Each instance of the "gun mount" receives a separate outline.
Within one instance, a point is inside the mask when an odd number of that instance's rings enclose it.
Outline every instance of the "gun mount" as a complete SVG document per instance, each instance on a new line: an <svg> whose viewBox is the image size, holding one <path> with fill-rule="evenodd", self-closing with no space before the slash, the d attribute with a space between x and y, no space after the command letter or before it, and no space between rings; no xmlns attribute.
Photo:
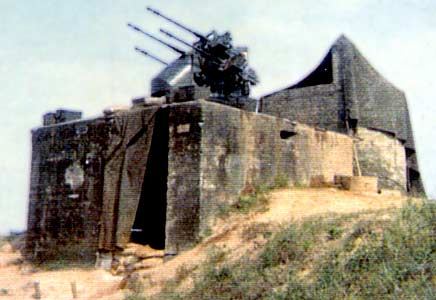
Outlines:
<svg viewBox="0 0 436 300"><path fill-rule="evenodd" d="M258 78L254 70L248 66L247 53L247 47L234 47L232 43L232 38L230 32L219 34L214 30L205 35L197 32L166 16L154 9L147 7L147 10L195 36L198 40L192 44L161 28L160 32L184 46L189 48L189 51L184 51L148 33L136 26L129 23L128 26L137 31L155 40L182 55L171 63L152 80L152 96L171 95L173 90L184 87L206 89L210 92L208 98L218 99L221 102L231 102L236 99L238 103L245 101L249 97L250 86L255 85L259 82ZM143 54L156 58L143 50ZM156 60L163 62L159 59Z"/></svg>
<svg viewBox="0 0 436 300"><path fill-rule="evenodd" d="M213 96L221 98L248 97L249 93L249 86L254 85L258 83L258 79L253 69L248 67L247 54L247 48L237 48L232 46L232 38L230 32L226 32L220 36L215 30L206 35L203 35L191 29L153 9L148 6L147 10L196 36L199 40L192 45L190 45L167 31L161 29L161 32L181 43L193 49L193 61L198 67L194 69L193 75L195 83L200 86L208 86Z"/></svg>

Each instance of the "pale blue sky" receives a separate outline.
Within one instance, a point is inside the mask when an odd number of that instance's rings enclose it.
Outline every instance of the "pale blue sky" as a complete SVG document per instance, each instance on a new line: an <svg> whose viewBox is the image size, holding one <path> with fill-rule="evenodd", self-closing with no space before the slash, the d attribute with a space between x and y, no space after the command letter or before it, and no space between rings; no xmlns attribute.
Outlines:
<svg viewBox="0 0 436 300"><path fill-rule="evenodd" d="M41 124L41 115L61 107L83 110L86 117L97 115L105 108L115 104L129 105L132 97L149 94L149 80L160 70L161 65L145 57L139 56L132 48L137 45L169 61L177 57L175 53L128 29L125 23L133 22L153 33L158 33L159 27L167 28L188 40L193 38L145 11L146 5L151 5L200 32L206 33L213 29L232 32L235 43L249 47L250 63L260 76L261 84L254 89L254 96L259 96L292 84L303 77L318 64L336 38L342 33L348 36L381 74L407 94L421 169L427 191L432 197L436 197L436 185L434 179L436 175L436 109L433 90L436 66L436 1L326 1L279 1L241 0L201 1L197 0L143 1L76 0L72 1L46 0L0 0L0 59L0 94L2 113L0 120L2 141L0 167L0 233L24 228L26 221L30 157L30 129Z"/></svg>

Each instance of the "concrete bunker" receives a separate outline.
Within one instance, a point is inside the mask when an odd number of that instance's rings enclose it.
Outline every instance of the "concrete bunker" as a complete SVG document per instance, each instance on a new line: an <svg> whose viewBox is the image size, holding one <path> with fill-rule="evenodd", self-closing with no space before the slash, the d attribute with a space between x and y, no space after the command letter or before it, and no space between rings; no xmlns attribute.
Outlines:
<svg viewBox="0 0 436 300"><path fill-rule="evenodd" d="M36 260L55 259L61 256L76 260L94 260L96 253L115 253L131 242L146 244L155 249L164 249L167 255L174 255L197 244L218 206L232 204L242 192L258 185L274 185L279 178L289 184L309 185L312 177L321 175L332 183L335 175L352 175L352 140L344 134L318 130L277 117L254 113L212 102L200 100L187 102L134 107L95 119L48 125L34 130L31 191L29 208L28 235L26 250L29 257Z"/></svg>
<svg viewBox="0 0 436 300"><path fill-rule="evenodd" d="M306 186L335 183L335 178L352 178L356 152L364 175L378 177L383 188L400 188L412 193L423 192L405 96L377 73L346 37L340 37L332 47L323 61L308 77L295 85L262 98L256 107L255 99L248 99L243 103L199 97L203 90L184 86L175 88L166 99L135 99L131 109L105 112L103 116L88 120L79 120L81 113L62 110L44 115L44 126L32 131L32 159L26 252L28 258L41 261L62 258L67 260L94 261L97 253L107 257L121 250L131 241L164 250L167 255L174 255L195 245L219 206L232 204L240 194L258 185L273 186L278 179L290 185ZM375 178L358 178L363 188L375 187Z"/></svg>

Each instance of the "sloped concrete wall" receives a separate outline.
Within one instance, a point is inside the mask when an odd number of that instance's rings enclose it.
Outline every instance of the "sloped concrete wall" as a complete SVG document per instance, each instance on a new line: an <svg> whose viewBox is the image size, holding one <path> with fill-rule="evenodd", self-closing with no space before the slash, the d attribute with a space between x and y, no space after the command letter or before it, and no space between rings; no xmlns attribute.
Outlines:
<svg viewBox="0 0 436 300"><path fill-rule="evenodd" d="M362 173L365 176L375 176L379 178L379 189L388 189L399 190L402 192L407 192L406 155L404 145L397 139L391 135L378 131L363 128L359 128L358 132L357 153Z"/></svg>

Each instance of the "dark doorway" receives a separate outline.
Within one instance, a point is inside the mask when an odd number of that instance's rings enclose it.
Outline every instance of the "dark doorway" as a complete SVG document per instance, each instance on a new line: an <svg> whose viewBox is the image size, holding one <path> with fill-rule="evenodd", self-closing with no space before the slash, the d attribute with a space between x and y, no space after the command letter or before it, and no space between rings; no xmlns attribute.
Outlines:
<svg viewBox="0 0 436 300"><path fill-rule="evenodd" d="M166 214L167 198L166 200L167 186L168 164L168 142L169 138L168 117L168 110L162 109L157 112L149 155L148 159L139 203L131 235L132 242L150 246L155 249L165 249L165 234Z"/></svg>
<svg viewBox="0 0 436 300"><path fill-rule="evenodd" d="M421 196L424 192L424 188L422 185L421 179L420 177L420 173L411 168L407 168L408 174L408 179L407 192L413 195L417 196Z"/></svg>

